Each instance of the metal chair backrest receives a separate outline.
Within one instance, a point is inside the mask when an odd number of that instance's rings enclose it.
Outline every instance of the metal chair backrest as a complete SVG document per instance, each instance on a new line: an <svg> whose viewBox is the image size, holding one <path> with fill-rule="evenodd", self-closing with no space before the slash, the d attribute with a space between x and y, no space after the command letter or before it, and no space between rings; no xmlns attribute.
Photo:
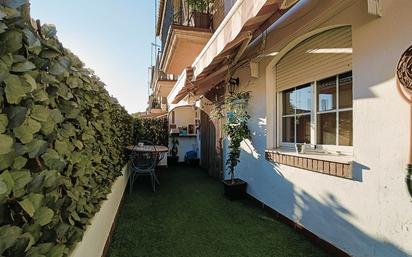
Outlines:
<svg viewBox="0 0 412 257"><path fill-rule="evenodd" d="M142 146L137 145L136 147L140 148L144 148L144 150L140 150L134 151L132 152L131 163L133 169L138 172L145 172L153 169L156 167L158 160L158 155L159 155L154 144L149 141L145 140L140 140L139 143L144 145Z"/></svg>

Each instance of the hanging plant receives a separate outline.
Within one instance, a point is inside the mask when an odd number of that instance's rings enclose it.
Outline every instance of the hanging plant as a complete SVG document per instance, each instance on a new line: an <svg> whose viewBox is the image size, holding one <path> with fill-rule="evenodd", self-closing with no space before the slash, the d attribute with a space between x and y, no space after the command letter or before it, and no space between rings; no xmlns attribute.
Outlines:
<svg viewBox="0 0 412 257"><path fill-rule="evenodd" d="M234 174L235 168L240 161L240 155L241 151L240 146L242 141L246 139L251 139L250 132L248 125L248 120L251 118L247 111L247 107L250 97L250 91L242 91L237 93L233 93L223 101L216 104L215 109L212 115L216 118L221 118L226 117L227 122L223 125L224 133L228 136L229 142L229 155L226 164L227 168L229 172L231 183L235 183L235 176Z"/></svg>

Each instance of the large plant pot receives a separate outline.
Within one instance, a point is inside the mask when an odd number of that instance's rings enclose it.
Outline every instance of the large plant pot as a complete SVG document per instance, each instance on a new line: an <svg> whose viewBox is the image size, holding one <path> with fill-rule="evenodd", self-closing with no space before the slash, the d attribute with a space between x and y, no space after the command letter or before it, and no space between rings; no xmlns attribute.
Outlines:
<svg viewBox="0 0 412 257"><path fill-rule="evenodd" d="M236 200L241 199L246 197L246 195L247 183L244 181L240 179L235 179L233 184L231 180L225 180L223 181L224 187L224 194L231 200Z"/></svg>
<svg viewBox="0 0 412 257"><path fill-rule="evenodd" d="M176 166L178 165L179 157L177 156L168 156L167 159L168 157L167 162L168 160L168 166Z"/></svg>
<svg viewBox="0 0 412 257"><path fill-rule="evenodd" d="M412 177L411 175L407 175L405 179L406 184L410 195L412 198Z"/></svg>
<svg viewBox="0 0 412 257"><path fill-rule="evenodd" d="M193 12L193 16L194 26L197 28L206 28L206 29L210 28L211 22L210 14L199 12Z"/></svg>

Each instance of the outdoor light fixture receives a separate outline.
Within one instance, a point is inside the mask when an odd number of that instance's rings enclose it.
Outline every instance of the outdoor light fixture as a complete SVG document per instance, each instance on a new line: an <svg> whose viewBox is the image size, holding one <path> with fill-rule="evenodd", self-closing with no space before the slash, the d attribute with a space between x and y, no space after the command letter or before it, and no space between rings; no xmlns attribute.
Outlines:
<svg viewBox="0 0 412 257"><path fill-rule="evenodd" d="M236 87L238 87L240 83L240 82L239 78L235 78L231 77L228 82L227 84L229 93L232 94L235 92Z"/></svg>
<svg viewBox="0 0 412 257"><path fill-rule="evenodd" d="M411 115L412 113L412 45L404 52L398 64L397 69L397 80L396 82L398 90L405 101L411 105ZM410 195L412 196L412 126L411 128L411 137L409 159L409 163L407 167L407 172L405 180Z"/></svg>

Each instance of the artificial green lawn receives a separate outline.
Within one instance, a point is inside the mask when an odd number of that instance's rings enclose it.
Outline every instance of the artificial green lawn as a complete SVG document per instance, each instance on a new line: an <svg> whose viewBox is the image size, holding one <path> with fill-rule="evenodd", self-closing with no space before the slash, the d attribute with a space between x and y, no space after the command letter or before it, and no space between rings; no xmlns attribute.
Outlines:
<svg viewBox="0 0 412 257"><path fill-rule="evenodd" d="M199 169L183 167L176 167L161 170L159 178L161 184L156 193L152 193L149 181L142 178L135 182L133 194L129 194L127 190L116 229L111 244L109 252L110 257L208 257L238 257L242 256L253 257L264 257L268 256L279 257L317 257L330 256L289 227L273 219L262 210L254 206L249 200L235 201L229 201L223 195L223 187L221 183L207 176L205 172Z"/></svg>

